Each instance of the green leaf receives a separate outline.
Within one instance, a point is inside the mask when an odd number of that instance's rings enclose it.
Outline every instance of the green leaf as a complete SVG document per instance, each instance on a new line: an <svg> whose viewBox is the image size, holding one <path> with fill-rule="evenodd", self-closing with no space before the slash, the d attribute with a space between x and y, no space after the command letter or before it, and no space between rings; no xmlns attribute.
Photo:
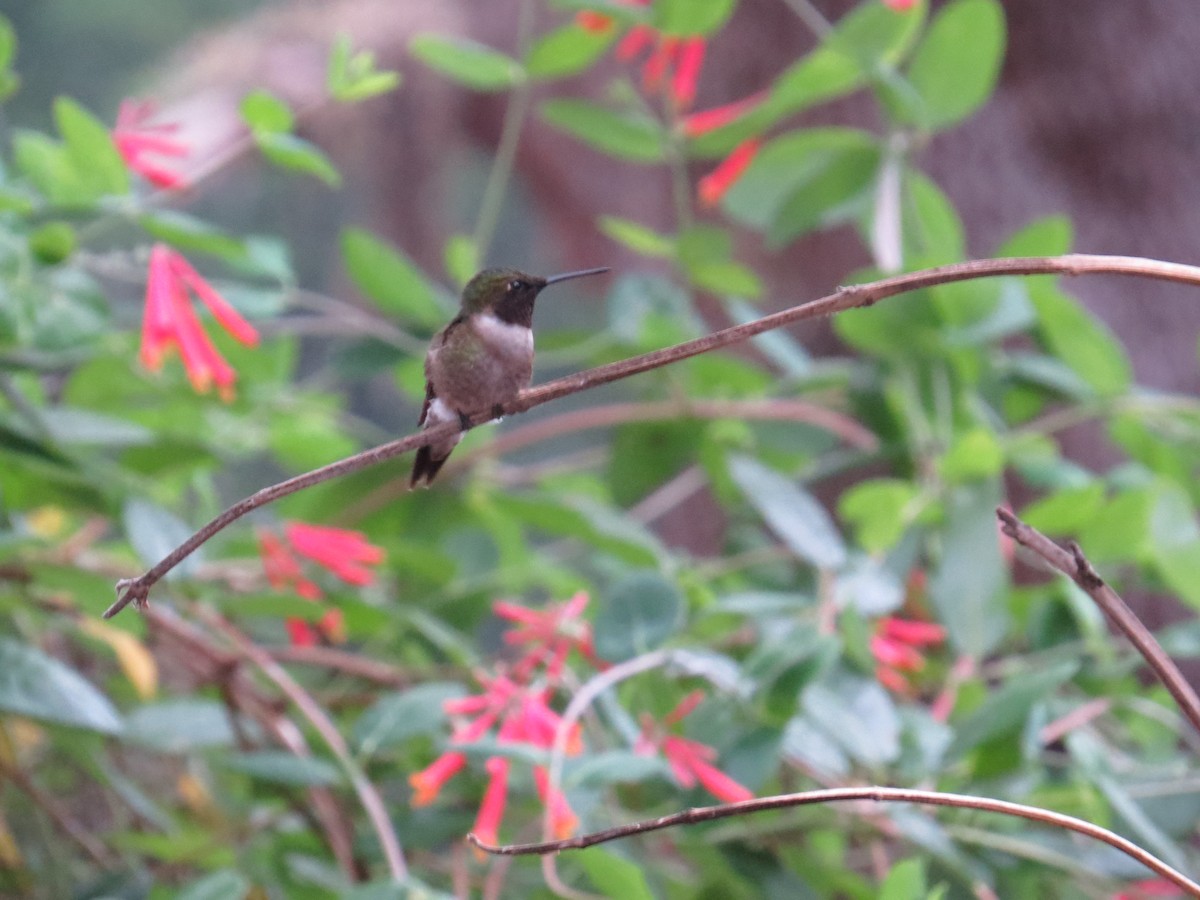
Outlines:
<svg viewBox="0 0 1200 900"><path fill-rule="evenodd" d="M530 77L541 80L560 78L576 74L590 67L605 51L612 41L613 31L600 33L589 30L572 23L543 35L534 43L526 57L525 66Z"/></svg>
<svg viewBox="0 0 1200 900"><path fill-rule="evenodd" d="M710 35L722 27L732 14L737 4L737 0L659 0L654 6L654 27L662 33L675 36Z"/></svg>
<svg viewBox="0 0 1200 900"><path fill-rule="evenodd" d="M357 102L395 89L401 83L401 76L397 71L375 69L375 54L367 49L353 54L350 36L343 32L338 34L332 47L327 72L327 86L331 95L340 102Z"/></svg>
<svg viewBox="0 0 1200 900"><path fill-rule="evenodd" d="M444 260L446 271L453 282L460 286L464 286L479 269L479 252L471 236L464 234L456 234L448 238L444 250Z"/></svg>
<svg viewBox="0 0 1200 900"><path fill-rule="evenodd" d="M1004 244L997 253L997 257L1054 256L1070 252L1073 235L1073 225L1068 217L1060 215L1051 215L1034 220L1013 234Z"/></svg>
<svg viewBox="0 0 1200 900"><path fill-rule="evenodd" d="M611 662L621 662L655 649L672 636L679 624L682 613L682 599L675 585L657 573L642 572L630 575L618 581L605 591L593 626L595 651L601 658Z"/></svg>
<svg viewBox="0 0 1200 900"><path fill-rule="evenodd" d="M122 730L121 718L108 699L80 674L35 647L4 637L0 637L0 710L10 713L48 722L82 728L107 734L115 734Z"/></svg>
<svg viewBox="0 0 1200 900"><path fill-rule="evenodd" d="M184 753L203 748L232 746L235 739L227 708L217 701L183 698L141 705L127 717L123 740L169 753Z"/></svg>
<svg viewBox="0 0 1200 900"><path fill-rule="evenodd" d="M930 597L938 613L937 617L947 628L950 640L958 652L978 659L990 652L1008 633L1008 614L1000 599L1007 585L1008 570L1000 551L995 510L1001 500L1000 486L996 481L973 482L953 490L948 499L946 521L939 531L941 539L941 556L929 582Z"/></svg>
<svg viewBox="0 0 1200 900"><path fill-rule="evenodd" d="M1080 664L1073 660L1063 660L1041 671L1024 671L1010 679L958 724L953 741L947 751L947 759L951 760L976 747L993 739L1022 729L1028 721L1034 706L1045 701L1053 692L1073 677L1078 670Z"/></svg>
<svg viewBox="0 0 1200 900"><path fill-rule="evenodd" d="M877 900L926 900L927 894L925 868L925 861L919 857L897 862L891 869L880 887Z"/></svg>
<svg viewBox="0 0 1200 900"><path fill-rule="evenodd" d="M870 206L880 150L873 137L862 131L844 128L820 128L795 131L765 144L741 178L729 189L722 202L722 208L742 224L766 233L769 241L778 246L810 230L854 220Z"/></svg>
<svg viewBox="0 0 1200 900"><path fill-rule="evenodd" d="M1075 300L1059 290L1048 278L1029 279L1030 296L1038 317L1038 331L1046 347L1063 361L1102 397L1113 396L1128 391L1132 378L1131 365L1120 343L1107 327L1089 313Z"/></svg>
<svg viewBox="0 0 1200 900"><path fill-rule="evenodd" d="M43 421L55 441L66 444L117 447L145 445L156 442L156 435L152 430L136 423L89 410L58 406L43 411Z"/></svg>
<svg viewBox="0 0 1200 900"><path fill-rule="evenodd" d="M245 257L247 250L241 241L221 231L214 226L198 218L172 210L160 210L140 216L138 222L151 237L171 244L183 251L197 251L211 254L228 261Z"/></svg>
<svg viewBox="0 0 1200 900"><path fill-rule="evenodd" d="M908 70L909 82L923 100L922 125L933 130L943 129L963 119L982 106L994 89L1003 57L1005 41L1004 11L996 0L955 0L941 9L932 22L924 38L916 50Z"/></svg>
<svg viewBox="0 0 1200 900"><path fill-rule="evenodd" d="M127 502L123 511L123 522L125 531L133 547L145 565L152 566L192 535L192 528L172 513L158 505L144 499L132 499ZM202 551L196 551L164 578L183 577L193 574L202 561Z"/></svg>
<svg viewBox="0 0 1200 900"><path fill-rule="evenodd" d="M501 91L512 87L525 77L523 69L517 61L498 51L476 42L464 38L423 34L415 37L409 44L410 52L427 65L465 86L480 91Z"/></svg>
<svg viewBox="0 0 1200 900"><path fill-rule="evenodd" d="M806 687L802 695L802 703L809 722L815 723L827 736L861 764L872 767L885 765L897 759L900 753L900 721L892 700L880 685L873 680L835 673L830 677Z"/></svg>
<svg viewBox="0 0 1200 900"><path fill-rule="evenodd" d="M951 484L980 480L998 475L1004 468L1004 451L996 437L989 429L977 426L957 436L941 460L939 468L944 479Z"/></svg>
<svg viewBox="0 0 1200 900"><path fill-rule="evenodd" d="M54 102L54 116L57 127L64 140L68 158L82 180L96 196L126 194L129 189L129 175L125 164L114 144L108 128L72 99L59 96Z"/></svg>
<svg viewBox="0 0 1200 900"><path fill-rule="evenodd" d="M564 774L564 787L568 789L579 787L586 788L607 787L616 784L636 783L656 778L670 778L669 770L661 758L624 750L612 750L586 754L579 762L569 762Z"/></svg>
<svg viewBox="0 0 1200 900"><path fill-rule="evenodd" d="M233 869L224 869L204 876L185 885L175 894L176 900L243 900L251 892L251 883L242 875Z"/></svg>
<svg viewBox="0 0 1200 900"><path fill-rule="evenodd" d="M668 258L675 254L675 242L670 236L662 234L631 220L613 216L601 216L597 223L600 231L610 238L644 256L656 258Z"/></svg>
<svg viewBox="0 0 1200 900"><path fill-rule="evenodd" d="M819 568L837 569L845 563L847 555L843 540L828 514L818 501L792 481L748 456L733 456L729 463L730 475L746 497L764 518L771 530L799 556Z"/></svg>
<svg viewBox="0 0 1200 900"><path fill-rule="evenodd" d="M257 90L246 95L240 105L240 112L244 121L253 132L267 134L277 134L291 132L295 123L295 118L288 104L273 94L265 90Z"/></svg>
<svg viewBox="0 0 1200 900"><path fill-rule="evenodd" d="M554 99L541 104L541 114L545 120L594 148L617 158L635 162L649 163L663 160L665 155L665 136L660 125L644 113L635 111L619 113L587 101L570 99Z"/></svg>
<svg viewBox="0 0 1200 900"><path fill-rule="evenodd" d="M436 329L445 322L448 311L437 299L437 292L416 266L405 256L366 230L346 227L341 234L341 249L346 270L356 287L385 311L407 322L414 322L428 328Z"/></svg>
<svg viewBox="0 0 1200 900"><path fill-rule="evenodd" d="M1063 536L1075 533L1096 516L1104 502L1105 490L1102 482L1094 481L1086 485L1061 489L1027 506L1021 513L1022 520L1044 533L1054 536Z"/></svg>
<svg viewBox="0 0 1200 900"><path fill-rule="evenodd" d="M36 229L29 237L30 249L39 263L46 265L55 265L65 260L74 252L77 242L74 229L66 222L49 222Z"/></svg>
<svg viewBox="0 0 1200 900"><path fill-rule="evenodd" d="M918 256L928 266L959 261L966 255L964 229L954 205L935 182L917 170L904 168L904 195L908 201L902 217L905 237L906 257Z"/></svg>
<svg viewBox="0 0 1200 900"><path fill-rule="evenodd" d="M581 864L595 888L599 889L603 896L625 900L654 900L654 895L650 889L639 865L630 860L603 849L594 847L577 852L572 858Z"/></svg>
<svg viewBox="0 0 1200 900"><path fill-rule="evenodd" d="M838 504L838 514L855 528L857 543L870 553L880 553L890 549L898 542L912 521L914 509L920 496L919 488L910 482L897 479L872 479L858 483L842 495Z"/></svg>
<svg viewBox="0 0 1200 900"><path fill-rule="evenodd" d="M248 775L257 780L278 784L303 787L336 785L342 781L342 773L333 763L314 757L302 757L283 751L256 751L222 755L219 759L220 766Z"/></svg>
<svg viewBox="0 0 1200 900"><path fill-rule="evenodd" d="M254 135L260 150L270 162L283 168L315 176L328 185L337 186L341 181L341 175L320 149L308 141L295 135L284 132L269 132L255 131Z"/></svg>
<svg viewBox="0 0 1200 900"><path fill-rule="evenodd" d="M360 716L353 729L353 740L360 756L369 757L381 750L397 746L418 735L435 735L444 727L446 719L443 709L444 701L464 696L466 692L461 685L448 682L437 682L423 684L409 689L382 696Z"/></svg>

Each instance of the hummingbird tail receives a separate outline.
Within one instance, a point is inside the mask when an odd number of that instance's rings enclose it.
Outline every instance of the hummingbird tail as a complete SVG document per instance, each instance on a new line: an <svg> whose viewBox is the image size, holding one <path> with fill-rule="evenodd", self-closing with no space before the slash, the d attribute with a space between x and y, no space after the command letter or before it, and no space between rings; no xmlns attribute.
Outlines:
<svg viewBox="0 0 1200 900"><path fill-rule="evenodd" d="M420 486L429 486L445 462L449 454L435 459L430 446L423 446L417 450L410 481L410 490Z"/></svg>

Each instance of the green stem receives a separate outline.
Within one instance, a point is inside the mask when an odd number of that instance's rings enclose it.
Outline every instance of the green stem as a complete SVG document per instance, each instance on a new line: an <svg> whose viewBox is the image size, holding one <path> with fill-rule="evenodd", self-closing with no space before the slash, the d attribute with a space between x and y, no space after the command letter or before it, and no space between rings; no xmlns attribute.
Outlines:
<svg viewBox="0 0 1200 900"><path fill-rule="evenodd" d="M523 73L521 79L514 88L504 115L500 139L481 202L474 232L474 241L477 258L480 262L485 259L496 231L508 185L514 166L519 140L531 101L532 85L527 75ZM518 26L517 47L519 56L524 58L532 32L534 8L530 0L522 0L518 9Z"/></svg>

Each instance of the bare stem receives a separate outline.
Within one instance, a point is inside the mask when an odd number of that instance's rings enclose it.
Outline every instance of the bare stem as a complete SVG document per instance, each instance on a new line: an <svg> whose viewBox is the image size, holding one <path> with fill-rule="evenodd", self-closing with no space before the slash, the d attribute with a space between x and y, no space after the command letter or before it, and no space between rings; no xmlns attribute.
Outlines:
<svg viewBox="0 0 1200 900"><path fill-rule="evenodd" d="M1200 885L1125 838L1109 830L1072 816L1008 801L958 794L889 787L854 787L821 790L759 798L728 804L690 809L660 818L637 822L563 840L511 845L489 845L470 833L466 840L484 852L501 855L543 855L571 849L580 849L617 839L683 825L693 824L777 809L844 801L899 802L972 809L1017 817L1076 832L1108 844L1189 893L1192 897L1200 897Z"/></svg>
<svg viewBox="0 0 1200 900"><path fill-rule="evenodd" d="M891 296L936 285L980 278L1020 275L1053 275L1110 274L1143 277L1200 286L1200 267L1136 257L1072 254L1066 256L973 260L894 276L871 283L842 287L834 294L673 346L570 375L522 392L520 396L500 409L501 415L513 415L562 397L619 380L744 341L759 334L794 323L867 306ZM109 619L131 602L144 605L151 587L208 539L244 515L275 500L324 481L357 471L450 436L461 428L459 423L449 422L360 453L261 490L226 509L140 577L117 582L118 598L103 615ZM495 418L493 409L471 411L464 416L469 428Z"/></svg>
<svg viewBox="0 0 1200 900"><path fill-rule="evenodd" d="M1051 566L1071 578L1097 605L1136 648L1163 683L1193 727L1200 731L1200 698L1152 634L1117 593L1102 580L1076 543L1071 542L1067 551L1005 509L1000 508L996 510L1005 534L1034 553Z"/></svg>

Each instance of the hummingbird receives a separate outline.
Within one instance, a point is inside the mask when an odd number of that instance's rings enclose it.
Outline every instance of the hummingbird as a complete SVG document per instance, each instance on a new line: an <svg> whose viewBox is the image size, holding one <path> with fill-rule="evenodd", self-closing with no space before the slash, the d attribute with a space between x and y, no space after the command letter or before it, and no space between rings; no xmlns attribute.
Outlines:
<svg viewBox="0 0 1200 900"><path fill-rule="evenodd" d="M489 268L478 273L464 286L459 314L432 339L425 361L426 394L418 425L425 429L457 419L465 430L470 424L466 414L489 406L498 419L502 407L530 385L534 354L532 319L535 300L543 289L558 282L608 272L607 266L540 277L509 268ZM431 482L463 435L460 432L417 451L409 488Z"/></svg>

